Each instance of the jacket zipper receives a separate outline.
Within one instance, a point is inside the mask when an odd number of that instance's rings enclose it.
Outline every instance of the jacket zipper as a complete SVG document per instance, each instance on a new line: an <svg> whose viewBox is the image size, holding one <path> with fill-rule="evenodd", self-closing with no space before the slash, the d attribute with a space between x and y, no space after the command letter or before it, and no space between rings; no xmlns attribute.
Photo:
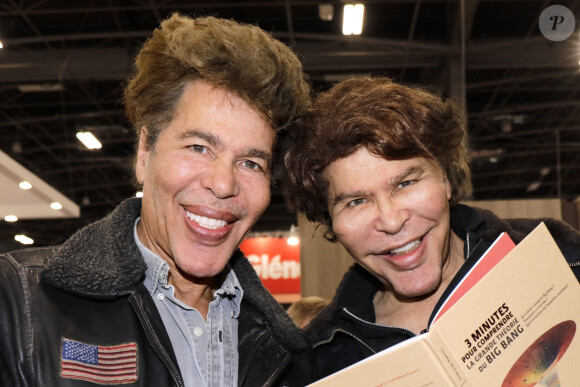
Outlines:
<svg viewBox="0 0 580 387"><path fill-rule="evenodd" d="M140 307L138 302L130 302L133 307L135 311L142 328L144 331L148 341L150 345L159 356L162 361L171 375L176 385L181 387L185 387L181 377L174 372L174 367L172 363L167 359L167 354L161 347L156 339L150 335L151 327L145 320L142 316L144 316L144 312ZM130 300L135 297L136 297L134 292L131 292Z"/></svg>
<svg viewBox="0 0 580 387"><path fill-rule="evenodd" d="M470 257L469 256L471 252L470 245L470 234L471 233L467 232L466 237L466 257Z"/></svg>
<svg viewBox="0 0 580 387"><path fill-rule="evenodd" d="M343 329L334 329L331 336L324 340L318 342L313 345L313 348L317 348L318 346L323 345L329 343L333 341L336 333L339 332L346 334L354 339L369 350L373 354L378 353L374 349L367 344L361 339L352 333ZM387 326L374 323L364 320L355 315L349 311L345 308L343 308L343 311L358 321L370 325L383 328L398 329L402 330L409 333L413 336L417 336L414 333L404 328L397 327L393 326Z"/></svg>
<svg viewBox="0 0 580 387"><path fill-rule="evenodd" d="M363 341L353 334L349 332L342 329L336 329L328 339L321 341L318 342L313 345L313 348L316 348L322 345L332 342L336 333L339 332L343 333L351 337L357 341L365 347L374 354L377 352L374 350L368 345Z"/></svg>
<svg viewBox="0 0 580 387"><path fill-rule="evenodd" d="M405 328L395 326L383 325L371 322L364 320L347 310L347 308L343 308L343 311L352 317L359 321L372 326L386 328L395 329L399 329L409 333L413 336L417 335L413 332Z"/></svg>

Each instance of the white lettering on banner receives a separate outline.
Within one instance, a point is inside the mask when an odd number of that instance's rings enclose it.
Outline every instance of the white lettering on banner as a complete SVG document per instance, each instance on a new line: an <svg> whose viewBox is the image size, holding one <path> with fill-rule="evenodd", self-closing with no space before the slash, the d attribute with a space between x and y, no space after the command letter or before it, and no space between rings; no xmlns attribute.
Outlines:
<svg viewBox="0 0 580 387"><path fill-rule="evenodd" d="M269 254L262 254L259 256L255 254L251 254L247 257L261 279L293 279L300 278L300 262L290 260L282 261L280 254L276 255L270 259Z"/></svg>

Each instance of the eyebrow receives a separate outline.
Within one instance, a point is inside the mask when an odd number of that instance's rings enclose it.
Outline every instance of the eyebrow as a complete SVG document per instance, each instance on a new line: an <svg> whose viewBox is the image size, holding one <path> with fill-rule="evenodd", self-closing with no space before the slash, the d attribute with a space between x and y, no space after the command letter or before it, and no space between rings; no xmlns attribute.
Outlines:
<svg viewBox="0 0 580 387"><path fill-rule="evenodd" d="M396 185L403 181L411 175L417 173L422 173L425 169L423 164L411 166L403 171L399 174L388 181L387 185L390 186ZM352 199L369 195L369 191L359 190L361 191L356 191L338 194L333 197L329 202L331 206L335 206L338 202L339 203L348 199Z"/></svg>
<svg viewBox="0 0 580 387"><path fill-rule="evenodd" d="M389 179L388 184L390 186L396 185L408 178L409 176L414 174L417 173L422 173L425 169L425 168L422 162L421 164L411 166L404 170L398 175L393 177L394 178Z"/></svg>
<svg viewBox="0 0 580 387"><path fill-rule="evenodd" d="M330 201L331 206L334 207L335 205L348 199L358 198L359 197L368 195L368 191L355 191L353 192L347 193L343 193L335 195Z"/></svg>
<svg viewBox="0 0 580 387"><path fill-rule="evenodd" d="M199 130L194 129L190 129L180 134L179 138L180 140L187 139L193 137L201 138L206 141L212 145L223 146L222 141L216 136L212 134Z"/></svg>
<svg viewBox="0 0 580 387"><path fill-rule="evenodd" d="M268 168L270 169L272 165L272 155L266 152L259 150L255 148L249 148L242 154L247 157L251 157L260 158L264 160L267 165Z"/></svg>
<svg viewBox="0 0 580 387"><path fill-rule="evenodd" d="M195 137L202 139L206 141L211 145L221 147L224 145L220 138L210 133L205 132L201 130L193 129L189 129L181 134L179 138L184 139ZM253 157L263 159L266 163L269 169L271 168L272 162L272 156L270 153L254 148L247 148L241 153L245 157Z"/></svg>

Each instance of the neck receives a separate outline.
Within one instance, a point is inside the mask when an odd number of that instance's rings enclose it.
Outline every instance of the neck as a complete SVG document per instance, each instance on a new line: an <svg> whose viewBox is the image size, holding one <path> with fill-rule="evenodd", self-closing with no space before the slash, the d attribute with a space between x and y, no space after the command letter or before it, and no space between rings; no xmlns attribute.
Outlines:
<svg viewBox="0 0 580 387"><path fill-rule="evenodd" d="M175 287L175 297L190 306L196 309L206 321L209 308L209 305L213 299L213 293L219 286L219 280L217 277L205 278L195 278L185 274L176 267L174 261L169 261L170 269L168 279L168 283Z"/></svg>
<svg viewBox="0 0 580 387"><path fill-rule="evenodd" d="M394 326L404 328L417 334L427 328L429 318L438 301L449 284L464 262L463 249L463 240L451 231L450 236L448 258L445 262L442 269L441 280L438 285L432 292L418 297L408 298L402 298L397 296L391 289L386 287L378 291L373 300L375 310L376 322L383 325Z"/></svg>

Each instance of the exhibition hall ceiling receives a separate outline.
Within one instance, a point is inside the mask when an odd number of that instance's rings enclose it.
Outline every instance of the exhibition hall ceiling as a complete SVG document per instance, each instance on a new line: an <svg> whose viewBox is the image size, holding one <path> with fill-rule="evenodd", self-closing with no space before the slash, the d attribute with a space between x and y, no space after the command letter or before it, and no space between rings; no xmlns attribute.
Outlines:
<svg viewBox="0 0 580 387"><path fill-rule="evenodd" d="M389 76L401 83L425 86L465 103L473 174L473 200L548 198L575 199L580 193L580 47L579 43L580 1L392 0L366 0L363 32L358 36L342 35L342 1L272 1L36 0L3 0L0 4L0 138L0 150L79 206L79 218L24 219L11 223L0 220L0 240L9 241L15 233L25 233L35 239L37 245L60 243L78 228L107 214L121 201L135 194L132 175L133 130L127 125L120 99L124 82L132 70L135 54L160 21L175 10L187 15L213 15L259 25L293 48L299 55L316 94L349 77L373 75ZM561 40L541 32L542 12L554 3L563 6L577 23L570 36ZM288 230L296 220L285 208L281 193L275 189L270 206L253 230L258 231ZM87 150L77 139L76 132L90 130L103 142L100 150ZM556 17L552 30L564 26ZM333 5L330 15L320 12Z"/></svg>

